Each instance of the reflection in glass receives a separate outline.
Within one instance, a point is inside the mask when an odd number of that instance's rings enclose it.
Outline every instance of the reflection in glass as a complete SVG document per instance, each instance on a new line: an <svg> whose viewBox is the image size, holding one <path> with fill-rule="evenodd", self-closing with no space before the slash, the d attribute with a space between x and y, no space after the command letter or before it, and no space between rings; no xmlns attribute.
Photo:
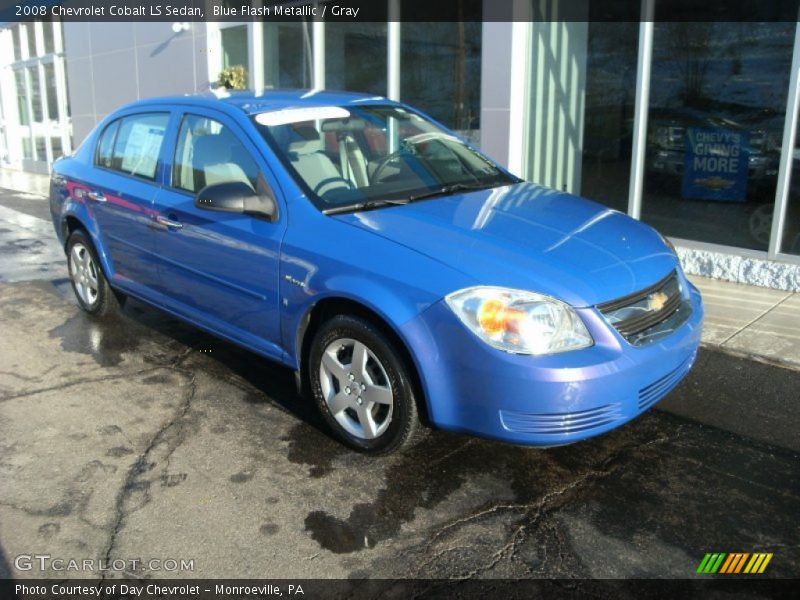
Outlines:
<svg viewBox="0 0 800 600"><path fill-rule="evenodd" d="M58 102L57 97L57 86L55 70L55 66L51 63L44 63L44 69L48 114L49 120L58 120L59 118Z"/></svg>
<svg viewBox="0 0 800 600"><path fill-rule="evenodd" d="M447 126L476 141L479 136L480 114L481 60L481 22L409 22L403 24L401 40L401 86L400 93L402 100L422 110Z"/></svg>
<svg viewBox="0 0 800 600"><path fill-rule="evenodd" d="M384 96L387 92L387 23L331 23L326 24L325 35L326 53L326 88L368 93Z"/></svg>
<svg viewBox="0 0 800 600"><path fill-rule="evenodd" d="M368 203L374 208L411 202L436 196L506 185L514 181L487 158L473 150L461 140L420 115L400 107L362 104L344 106L312 107L279 113L263 113L254 117L254 121L267 142L319 210L354 211Z"/></svg>
<svg viewBox="0 0 800 600"><path fill-rule="evenodd" d="M23 25L19 25L11 28L13 44L14 61L22 60L22 53L20 35L20 29Z"/></svg>
<svg viewBox="0 0 800 600"><path fill-rule="evenodd" d="M790 158L791 177L785 213L780 251L789 254L800 255L800 131L796 131L795 147Z"/></svg>
<svg viewBox="0 0 800 600"><path fill-rule="evenodd" d="M18 69L14 71L16 86L19 121L20 125L29 125L30 123L27 100L27 90L25 80L25 71L22 69Z"/></svg>
<svg viewBox="0 0 800 600"><path fill-rule="evenodd" d="M717 244L766 250L769 242L795 28L795 23L657 23L655 27L642 218L667 235Z"/></svg>
<svg viewBox="0 0 800 600"><path fill-rule="evenodd" d="M249 73L248 46L248 34L246 25L222 28L220 32L221 37L222 63L224 69L236 65L242 65Z"/></svg>
<svg viewBox="0 0 800 600"><path fill-rule="evenodd" d="M22 137L23 157L26 159L33 159L33 151L31 139L27 137Z"/></svg>
<svg viewBox="0 0 800 600"><path fill-rule="evenodd" d="M36 48L35 24L31 22L25 24L27 36L28 57L31 58L38 56Z"/></svg>
<svg viewBox="0 0 800 600"><path fill-rule="evenodd" d="M627 212L630 174L638 44L638 23L589 22L586 58L586 77L584 123L583 135L580 195L603 203L622 212Z"/></svg>
<svg viewBox="0 0 800 600"><path fill-rule="evenodd" d="M42 100L40 82L38 74L38 69L35 65L27 68L30 85L30 98L32 110L33 121L40 124L43 120L43 115Z"/></svg>
<svg viewBox="0 0 800 600"><path fill-rule="evenodd" d="M55 23L43 22L42 27L44 47L44 51L46 54L55 53L54 34L53 27L60 27L60 23Z"/></svg>
<svg viewBox="0 0 800 600"><path fill-rule="evenodd" d="M47 143L46 138L42 136L36 136L35 141L36 152L37 156L36 159L40 161L46 161L47 159L46 149Z"/></svg>
<svg viewBox="0 0 800 600"><path fill-rule="evenodd" d="M282 88L309 88L313 85L312 72L311 24L305 20L301 22L273 23L264 23L263 32L264 74L264 82L267 87Z"/></svg>
<svg viewBox="0 0 800 600"><path fill-rule="evenodd" d="M52 157L54 161L55 160L60 157L64 154L63 150L62 141L60 136L55 136L50 138L51 142Z"/></svg>

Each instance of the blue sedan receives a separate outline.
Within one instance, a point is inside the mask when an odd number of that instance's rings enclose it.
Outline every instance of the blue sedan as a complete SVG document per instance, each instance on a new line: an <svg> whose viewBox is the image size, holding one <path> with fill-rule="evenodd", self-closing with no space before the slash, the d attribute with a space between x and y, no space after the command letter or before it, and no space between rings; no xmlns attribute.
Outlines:
<svg viewBox="0 0 800 600"><path fill-rule="evenodd" d="M548 446L571 443L611 430L647 410L679 383L693 363L700 340L703 312L700 295L683 273L671 244L651 227L588 200L521 181L452 132L410 106L379 97L333 92L270 91L152 99L131 103L103 119L73 155L55 162L51 180L51 210L56 232L65 249L72 285L82 309L101 318L132 296L294 370L301 390L314 402L335 436L356 450L383 455L413 442L426 425L522 444Z"/></svg>

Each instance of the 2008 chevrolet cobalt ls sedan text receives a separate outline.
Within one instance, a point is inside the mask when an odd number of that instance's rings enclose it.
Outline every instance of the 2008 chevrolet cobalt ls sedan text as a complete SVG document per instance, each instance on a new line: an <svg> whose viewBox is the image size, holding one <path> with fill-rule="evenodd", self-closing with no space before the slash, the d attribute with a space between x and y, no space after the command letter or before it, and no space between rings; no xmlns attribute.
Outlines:
<svg viewBox="0 0 800 600"><path fill-rule="evenodd" d="M685 277L671 245L650 227L590 201L520 181L448 130L408 106L377 97L332 92L270 91L261 94L237 93L224 97L175 97L135 102L108 116L87 138L74 155L57 161L52 174L51 210L57 234L65 247L72 283L80 305L91 314L106 315L127 296L137 297L213 333L294 369L335 435L355 449L386 454L413 440L422 423L516 443L547 446L574 442L613 429L651 407L685 376L697 355L703 312L699 293Z"/></svg>

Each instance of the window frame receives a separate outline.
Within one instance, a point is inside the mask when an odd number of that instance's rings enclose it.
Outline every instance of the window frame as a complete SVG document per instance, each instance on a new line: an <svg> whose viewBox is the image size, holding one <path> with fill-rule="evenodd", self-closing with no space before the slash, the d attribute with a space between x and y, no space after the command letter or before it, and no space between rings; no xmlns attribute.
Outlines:
<svg viewBox="0 0 800 600"><path fill-rule="evenodd" d="M186 110L179 113L173 138L168 173L164 184L170 191L195 198L200 190L190 191L176 185L175 174L176 169L180 138L183 126L187 118L194 117L215 121L223 127L227 128L246 152L257 169L257 180L261 179L272 191L273 187L266 178L265 170L253 152L243 140L236 128L223 121L222 115L218 116L197 111Z"/></svg>
<svg viewBox="0 0 800 600"><path fill-rule="evenodd" d="M162 166L162 153L167 142L171 123L173 116L173 111L162 109L154 109L156 110L138 111L125 114L119 116L107 124L95 140L95 145L93 165L95 168L121 176L131 178L135 180L152 184L160 185L160 169ZM119 132L125 119L132 119L147 115L162 115L167 117L167 122L165 126L164 134L158 154L153 177L147 177L143 175L131 173L118 169L101 165L97 163L97 153L99 149L99 144L103 136L110 126L118 124L117 130L115 133L112 148L112 160L117 145Z"/></svg>
<svg viewBox="0 0 800 600"><path fill-rule="evenodd" d="M93 165L98 168L115 171L112 167L105 166L99 162L100 158L100 148L103 141L110 128L116 127L111 142L110 152L111 153L109 158L113 158L113 152L116 142L116 140L123 117L121 117L113 120L105 126L97 137L95 143L95 147L93 161Z"/></svg>

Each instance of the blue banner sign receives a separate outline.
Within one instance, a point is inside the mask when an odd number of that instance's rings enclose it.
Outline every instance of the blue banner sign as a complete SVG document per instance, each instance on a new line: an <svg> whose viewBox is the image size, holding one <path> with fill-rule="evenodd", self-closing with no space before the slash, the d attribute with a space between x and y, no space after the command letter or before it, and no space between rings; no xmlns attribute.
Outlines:
<svg viewBox="0 0 800 600"><path fill-rule="evenodd" d="M682 193L684 198L725 201L746 201L749 160L749 132L744 130L720 128L708 128L690 127L686 129L685 142L685 160Z"/></svg>

